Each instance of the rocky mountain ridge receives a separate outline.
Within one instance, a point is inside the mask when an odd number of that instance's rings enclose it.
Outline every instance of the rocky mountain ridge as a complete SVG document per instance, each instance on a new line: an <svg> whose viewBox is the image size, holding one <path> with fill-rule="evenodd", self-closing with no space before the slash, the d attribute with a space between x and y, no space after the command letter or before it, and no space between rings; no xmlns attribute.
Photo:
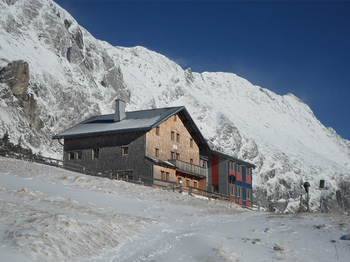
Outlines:
<svg viewBox="0 0 350 262"><path fill-rule="evenodd" d="M0 1L0 119L1 133L9 131L11 139L15 142L20 139L28 146L47 155L59 157L63 146L51 139L53 135L93 115L113 112L113 102L117 97L126 101L128 110L184 105L210 144L215 149L253 163L258 167L254 171L254 200L259 200L271 210L297 211L299 202L294 193L294 187L300 187L305 180L311 183L311 210L318 210L321 192L317 188L320 179L325 179L328 190L323 192L325 197L323 209L340 210L343 197L337 199L336 193L341 183L350 181L350 141L341 138L333 129L324 127L306 104L291 94L280 96L264 88L253 85L246 80L232 73L195 73L189 68L184 70L177 64L162 55L139 46L131 48L114 47L106 42L96 40L88 31L83 28L64 10L52 1Z"/></svg>

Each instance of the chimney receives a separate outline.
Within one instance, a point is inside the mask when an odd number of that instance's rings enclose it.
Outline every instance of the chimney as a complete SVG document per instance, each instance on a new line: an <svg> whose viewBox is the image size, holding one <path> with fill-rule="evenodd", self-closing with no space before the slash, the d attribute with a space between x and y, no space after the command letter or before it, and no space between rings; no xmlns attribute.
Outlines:
<svg viewBox="0 0 350 262"><path fill-rule="evenodd" d="M117 99L116 102L116 108L114 116L114 122L119 122L126 118L125 107L125 102L121 100Z"/></svg>

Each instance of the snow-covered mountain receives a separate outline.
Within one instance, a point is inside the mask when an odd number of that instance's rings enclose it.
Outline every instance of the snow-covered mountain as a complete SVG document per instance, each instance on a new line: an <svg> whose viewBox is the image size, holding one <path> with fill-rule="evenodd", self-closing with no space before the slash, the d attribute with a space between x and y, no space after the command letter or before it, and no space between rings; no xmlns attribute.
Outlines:
<svg viewBox="0 0 350 262"><path fill-rule="evenodd" d="M322 202L332 209L337 211L343 203L344 192L336 193L339 188L339 183L350 181L350 141L343 139L331 128L325 128L314 115L309 107L292 94L280 96L266 89L253 85L246 80L232 73L195 73L189 68L184 70L177 64L162 55L139 46L131 48L114 47L106 42L97 40L87 31L78 25L72 16L52 1L43 1L7 0L0 3L0 136L8 130L13 143L21 139L23 144L51 156L60 157L62 146L50 137L92 115L109 113L113 112L113 100L119 98L127 101L127 110L131 110L184 105L213 148L253 163L257 166L253 173L254 197L255 201L259 200L271 210L294 211L298 210L299 200L294 194L294 186L299 187L307 180L311 185L311 209L316 211L319 207L321 191L317 190L320 179L325 179L327 188L323 193L326 199Z"/></svg>

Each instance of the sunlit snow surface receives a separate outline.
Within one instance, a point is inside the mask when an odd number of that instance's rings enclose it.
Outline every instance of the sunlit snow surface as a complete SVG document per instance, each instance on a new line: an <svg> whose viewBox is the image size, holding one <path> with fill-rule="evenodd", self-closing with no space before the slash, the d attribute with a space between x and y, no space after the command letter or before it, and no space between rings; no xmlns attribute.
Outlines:
<svg viewBox="0 0 350 262"><path fill-rule="evenodd" d="M156 188L145 187L124 182L83 175L48 166L12 159L0 158L0 253L1 261L278 261L349 261L350 253L350 240L339 240L342 236L350 233L350 220L348 216L309 213L299 214L276 214L264 212L248 211L233 204L193 197Z"/></svg>

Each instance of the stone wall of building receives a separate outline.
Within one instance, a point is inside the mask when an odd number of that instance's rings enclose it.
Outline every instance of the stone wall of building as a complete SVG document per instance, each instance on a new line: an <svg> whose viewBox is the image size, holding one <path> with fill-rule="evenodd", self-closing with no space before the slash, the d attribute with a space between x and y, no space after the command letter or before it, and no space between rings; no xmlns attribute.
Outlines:
<svg viewBox="0 0 350 262"><path fill-rule="evenodd" d="M85 169L85 173L89 173L114 174L129 171L136 175L152 177L152 163L145 159L145 132L128 132L130 133L125 133L77 138L65 139L64 150L64 160L68 163L72 163L82 165ZM81 159L77 156L81 153Z"/></svg>

